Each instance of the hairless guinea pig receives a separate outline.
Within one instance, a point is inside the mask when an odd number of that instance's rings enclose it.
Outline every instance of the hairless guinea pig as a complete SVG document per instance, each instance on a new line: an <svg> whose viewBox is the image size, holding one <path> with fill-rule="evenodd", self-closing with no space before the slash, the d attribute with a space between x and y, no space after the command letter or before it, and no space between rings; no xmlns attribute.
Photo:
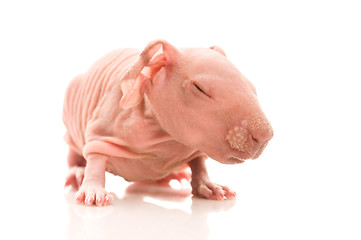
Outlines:
<svg viewBox="0 0 361 240"><path fill-rule="evenodd" d="M65 185L70 185L78 189L75 198L76 202L99 206L108 205L113 196L105 191L105 171L118 175L129 181L143 181L141 182L180 180L184 178L192 178L191 183L194 195L217 200L235 198L235 192L228 187L212 183L208 177L205 161L209 157L221 163L228 164L242 163L247 159L258 158L273 135L272 127L262 111L258 102L254 86L248 81L226 57L224 51L218 47L178 49L162 39L149 43L141 53L134 49L118 49L108 54L96 62L87 73L78 76L71 82L66 94L63 115L63 119L67 129L65 139L70 147L68 156L69 172ZM189 165L193 175L184 174Z"/></svg>

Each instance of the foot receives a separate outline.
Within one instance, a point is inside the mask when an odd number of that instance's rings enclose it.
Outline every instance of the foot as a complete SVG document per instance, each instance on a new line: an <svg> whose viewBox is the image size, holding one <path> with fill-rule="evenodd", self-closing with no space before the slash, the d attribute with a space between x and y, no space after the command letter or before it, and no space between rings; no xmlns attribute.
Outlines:
<svg viewBox="0 0 361 240"><path fill-rule="evenodd" d="M226 186L216 184L208 180L203 180L199 181L195 180L197 181L192 181L192 192L194 196L202 197L207 199L216 200L234 199L236 197L236 193L232 190Z"/></svg>
<svg viewBox="0 0 361 240"><path fill-rule="evenodd" d="M75 201L80 204L83 203L89 206L93 205L100 206L105 206L110 204L112 200L112 196L111 194L106 192L105 188L96 184L91 184L87 183L89 184L83 184L78 191L75 196Z"/></svg>
<svg viewBox="0 0 361 240"><path fill-rule="evenodd" d="M74 166L69 169L69 172L66 178L65 185L65 187L70 186L71 186L75 189L79 189L82 184L84 177L84 175L85 167Z"/></svg>
<svg viewBox="0 0 361 240"><path fill-rule="evenodd" d="M236 193L228 187L211 182L208 175L205 163L207 156L201 156L188 163L191 168L192 172L192 179L191 183L192 187L192 192L194 196L202 197L208 199L216 200L233 199L236 197Z"/></svg>

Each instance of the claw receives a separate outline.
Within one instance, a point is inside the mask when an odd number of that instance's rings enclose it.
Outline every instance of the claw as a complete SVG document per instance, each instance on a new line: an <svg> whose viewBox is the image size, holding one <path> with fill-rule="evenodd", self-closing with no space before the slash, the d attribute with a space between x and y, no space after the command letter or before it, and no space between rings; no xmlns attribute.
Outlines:
<svg viewBox="0 0 361 240"><path fill-rule="evenodd" d="M208 199L217 200L234 199L236 195L236 193L228 187L216 184L209 182L205 182L207 183L203 183L193 184L193 194ZM194 185L199 185L197 186Z"/></svg>
<svg viewBox="0 0 361 240"><path fill-rule="evenodd" d="M110 204L112 200L112 195L106 192L104 188L99 186L94 186L91 184L86 184L88 185L83 185L76 194L75 197L75 201L80 204L83 203L88 206L96 205L97 206L105 206Z"/></svg>

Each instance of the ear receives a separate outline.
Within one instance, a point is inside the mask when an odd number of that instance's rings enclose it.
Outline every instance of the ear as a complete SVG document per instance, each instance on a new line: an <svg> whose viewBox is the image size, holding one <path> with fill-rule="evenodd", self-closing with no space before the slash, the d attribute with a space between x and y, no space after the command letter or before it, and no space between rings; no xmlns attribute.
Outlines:
<svg viewBox="0 0 361 240"><path fill-rule="evenodd" d="M120 107L126 109L134 107L140 103L143 99L144 95L144 87L146 82L152 80L156 74L162 67L166 67L173 64L179 52L176 48L167 42L163 40L155 40L157 41L150 42L140 54L135 62L121 79L120 82L123 95L120 102ZM142 72L144 69L147 73L145 76Z"/></svg>
<svg viewBox="0 0 361 240"><path fill-rule="evenodd" d="M213 50L214 50L226 57L226 54L222 48L218 46L213 46L209 48Z"/></svg>

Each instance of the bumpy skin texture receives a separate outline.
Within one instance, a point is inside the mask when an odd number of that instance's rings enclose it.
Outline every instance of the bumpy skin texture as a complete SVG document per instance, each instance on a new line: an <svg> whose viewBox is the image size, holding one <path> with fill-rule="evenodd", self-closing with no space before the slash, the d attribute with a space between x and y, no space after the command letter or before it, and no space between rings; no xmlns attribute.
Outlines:
<svg viewBox="0 0 361 240"><path fill-rule="evenodd" d="M152 182L164 183L172 179L191 179L184 169L190 167L192 172L192 181L193 195L218 200L234 198L236 193L228 187L213 183L209 179L205 163L208 156L222 163L228 164L241 163L250 158L257 158L262 152L273 135L272 127L260 108L253 85L248 81L226 57L224 52L220 47L178 49L162 39L148 44L142 52L132 49L118 49L108 54L95 63L86 74L77 76L70 84L66 93L63 114L63 119L67 129L65 139L69 146L68 162L69 172L65 183L79 189L76 195L76 202L100 206L109 204L113 196L105 191L105 171L118 175L129 181Z"/></svg>

